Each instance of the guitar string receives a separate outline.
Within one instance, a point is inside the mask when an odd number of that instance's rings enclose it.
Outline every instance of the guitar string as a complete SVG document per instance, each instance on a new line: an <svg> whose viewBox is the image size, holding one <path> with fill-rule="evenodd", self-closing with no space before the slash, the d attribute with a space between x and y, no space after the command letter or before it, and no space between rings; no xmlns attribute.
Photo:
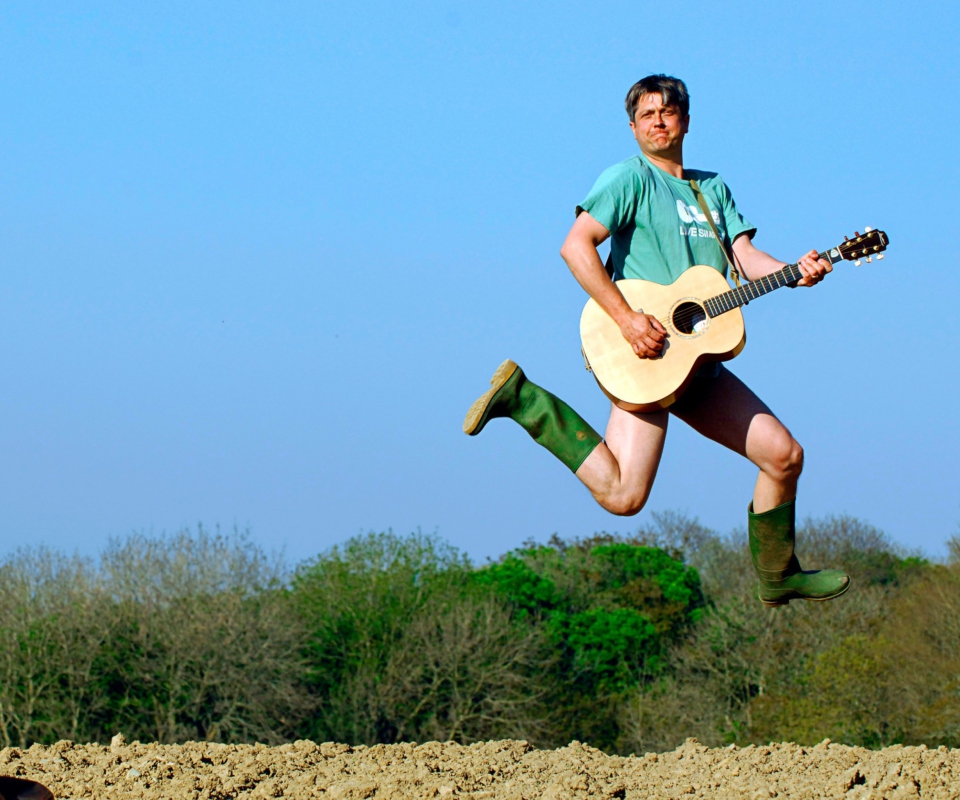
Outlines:
<svg viewBox="0 0 960 800"><path fill-rule="evenodd" d="M677 314L672 317L674 327L685 327L694 320L697 316L702 314L707 318L712 318L720 314L710 315L706 313L705 307L709 300L702 302L694 308ZM723 309L722 313L741 307L750 301L746 302ZM656 317L657 321L665 325L670 324L670 317L664 318ZM764 295L759 295L750 300L756 299Z"/></svg>
<svg viewBox="0 0 960 800"><path fill-rule="evenodd" d="M697 315L702 313L709 319L712 315L707 314L705 308L706 304L721 297L732 295L739 291L745 291L752 284L758 284L763 278L747 283L737 289L733 289L702 301L695 307L680 314L674 315L672 324L676 327L687 327ZM747 304L751 301L786 285L778 283L754 297L750 297L744 302L722 310L720 314ZM654 317L663 325L671 325L670 318ZM778 271L782 273L791 268L796 268L798 264L794 263L786 265ZM768 279L771 276L763 276ZM824 252L821 256L826 255Z"/></svg>
<svg viewBox="0 0 960 800"><path fill-rule="evenodd" d="M712 317L708 313L707 315L705 306L711 301L725 295L718 295L700 303L693 308L677 314L672 317L674 326L685 326L691 322L699 315L703 313L705 317ZM669 317L665 318L655 317L662 324L669 324ZM724 310L728 311L746 304L750 301L749 300L743 303ZM751 298L751 300L758 299L761 295ZM763 292L765 294L770 292Z"/></svg>
<svg viewBox="0 0 960 800"><path fill-rule="evenodd" d="M738 291L745 290L750 284L756 282L750 282L737 289L729 290L725 293L709 298L705 301L700 301L699 305L692 309L685 311L681 314L674 315L673 320L673 324L677 327L686 327L698 314L703 313L708 317L711 315L705 313L705 308L706 304L718 298L734 294ZM762 294L750 298L743 303L724 310L728 311L741 306L770 292L787 284L778 284L764 290ZM656 317L657 321L664 325L670 324L669 319ZM788 264L779 271L782 272L790 268L796 267L798 264ZM763 278L757 280L763 280Z"/></svg>

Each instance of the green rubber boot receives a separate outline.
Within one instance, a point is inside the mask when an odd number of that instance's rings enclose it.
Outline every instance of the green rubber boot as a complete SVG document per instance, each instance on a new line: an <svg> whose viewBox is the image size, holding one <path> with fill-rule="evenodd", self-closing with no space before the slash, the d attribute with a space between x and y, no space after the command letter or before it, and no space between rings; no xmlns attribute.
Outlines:
<svg viewBox="0 0 960 800"><path fill-rule="evenodd" d="M795 501L791 500L769 511L758 514L753 513L753 503L748 508L749 546L754 567L759 579L759 598L767 607L784 605L795 599L826 601L842 595L849 588L850 578L844 571L836 570L802 571L794 552L795 534Z"/></svg>
<svg viewBox="0 0 960 800"><path fill-rule="evenodd" d="M602 440L598 433L568 405L544 389L529 381L516 363L508 359L499 366L491 379L491 388L474 402L467 413L463 425L464 432L469 435L477 435L491 418L509 417L522 426L537 442L548 450L574 473Z"/></svg>

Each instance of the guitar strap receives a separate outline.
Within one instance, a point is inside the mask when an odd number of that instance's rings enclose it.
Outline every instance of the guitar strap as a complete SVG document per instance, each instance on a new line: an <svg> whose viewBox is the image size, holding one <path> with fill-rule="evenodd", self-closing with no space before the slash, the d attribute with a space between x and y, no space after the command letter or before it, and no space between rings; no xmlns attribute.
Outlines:
<svg viewBox="0 0 960 800"><path fill-rule="evenodd" d="M696 180L690 178L689 183L700 207L704 214L723 252L729 267L730 274L737 288L741 287L740 272L735 265L725 243L718 230L713 220L712 213L702 192Z"/></svg>

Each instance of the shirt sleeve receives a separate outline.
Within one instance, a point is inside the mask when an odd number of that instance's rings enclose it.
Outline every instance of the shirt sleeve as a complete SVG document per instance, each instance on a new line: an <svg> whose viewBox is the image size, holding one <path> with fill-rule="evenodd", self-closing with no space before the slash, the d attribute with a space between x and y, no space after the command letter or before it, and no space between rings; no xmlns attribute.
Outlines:
<svg viewBox="0 0 960 800"><path fill-rule="evenodd" d="M616 232L635 221L638 202L643 191L639 175L627 165L619 164L605 170L600 176L587 196L576 209L577 217L583 211L587 211L592 217L603 225L612 233Z"/></svg>
<svg viewBox="0 0 960 800"><path fill-rule="evenodd" d="M720 205L724 220L727 234L731 243L740 235L745 233L752 239L757 229L743 216L739 212L734 201L732 194L726 184L720 181L718 188L720 196Z"/></svg>

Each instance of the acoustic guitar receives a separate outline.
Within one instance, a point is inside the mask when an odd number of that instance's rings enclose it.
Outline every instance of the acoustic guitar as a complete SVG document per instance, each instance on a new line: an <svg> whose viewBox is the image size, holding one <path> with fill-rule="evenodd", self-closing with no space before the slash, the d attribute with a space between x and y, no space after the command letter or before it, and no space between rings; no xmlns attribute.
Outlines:
<svg viewBox="0 0 960 800"><path fill-rule="evenodd" d="M632 309L652 315L661 322L668 334L659 358L638 358L611 317L591 297L582 312L580 326L582 349L586 365L609 398L623 410L646 412L668 407L681 395L700 366L707 362L727 361L737 356L747 343L741 306L780 287L795 285L803 276L797 264L790 264L778 271L732 290L719 270L703 265L690 267L673 284L663 285L639 279L622 279L615 283ZM858 234L818 256L833 264L845 259L861 265L861 257L870 262L875 254L879 261L890 240L883 231L866 228L864 234Z"/></svg>

